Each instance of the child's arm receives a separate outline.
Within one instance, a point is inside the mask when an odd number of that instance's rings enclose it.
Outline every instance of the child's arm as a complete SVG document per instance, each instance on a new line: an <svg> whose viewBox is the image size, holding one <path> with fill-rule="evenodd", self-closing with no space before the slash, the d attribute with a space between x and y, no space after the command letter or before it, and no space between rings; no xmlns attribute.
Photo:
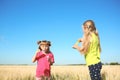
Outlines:
<svg viewBox="0 0 120 80"><path fill-rule="evenodd" d="M51 59L47 60L49 61L50 65L53 65L54 62L51 61Z"/></svg>
<svg viewBox="0 0 120 80"><path fill-rule="evenodd" d="M84 36L83 38L78 39L75 44L74 44L72 48L77 49L80 53L84 54L84 48L83 44L84 40ZM82 46L78 46L78 45L81 41L82 42Z"/></svg>
<svg viewBox="0 0 120 80"><path fill-rule="evenodd" d="M76 43L77 43L83 42L83 38L81 38L77 40ZM78 45L79 44L77 44L77 45Z"/></svg>
<svg viewBox="0 0 120 80"><path fill-rule="evenodd" d="M76 49L81 53L82 53L84 48L81 46L81 47L76 44L75 45L74 43L73 48Z"/></svg>
<svg viewBox="0 0 120 80"><path fill-rule="evenodd" d="M48 60L51 66L52 64L53 66L54 60L54 55L51 55L50 59L49 57Z"/></svg>
<svg viewBox="0 0 120 80"><path fill-rule="evenodd" d="M75 44L74 44L72 48L76 49L74 45L77 45L81 42L83 42L83 38L81 38L77 40Z"/></svg>
<svg viewBox="0 0 120 80"><path fill-rule="evenodd" d="M82 42L82 44L83 45L79 46L76 44L73 45L73 48L78 50L80 53L85 54L86 54L86 52L88 48L87 44L88 45L91 44L87 41L86 43L86 38L84 37L81 39L79 39L79 42Z"/></svg>
<svg viewBox="0 0 120 80"><path fill-rule="evenodd" d="M32 59L33 64L36 60L37 53L41 50L38 49L35 53L33 57L32 58Z"/></svg>

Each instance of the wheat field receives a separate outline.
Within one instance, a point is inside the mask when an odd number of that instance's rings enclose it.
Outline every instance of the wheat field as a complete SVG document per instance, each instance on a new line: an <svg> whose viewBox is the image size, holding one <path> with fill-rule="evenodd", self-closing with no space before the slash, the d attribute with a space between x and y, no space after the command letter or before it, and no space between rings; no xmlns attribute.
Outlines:
<svg viewBox="0 0 120 80"><path fill-rule="evenodd" d="M90 80L88 69L88 67L83 65L79 65L81 66L52 66L51 69L51 80ZM0 80L35 80L35 74L36 66L21 66L23 65L19 66L21 65L17 66L2 66L4 65L0 66ZM103 80L120 80L120 66L118 65L104 65L102 69L102 72L101 72Z"/></svg>

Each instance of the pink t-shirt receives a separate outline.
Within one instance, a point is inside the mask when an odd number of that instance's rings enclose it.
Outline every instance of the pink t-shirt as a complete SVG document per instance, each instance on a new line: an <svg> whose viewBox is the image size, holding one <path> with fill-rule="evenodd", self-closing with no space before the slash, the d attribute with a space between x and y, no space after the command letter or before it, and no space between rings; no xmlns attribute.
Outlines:
<svg viewBox="0 0 120 80"><path fill-rule="evenodd" d="M49 61L47 60L50 59L53 64L54 62L54 57L52 53L51 52L47 54L43 54L41 50L40 52L38 52L36 57L37 63L36 73L36 77L45 76L50 77L50 71L51 67L49 66L51 66Z"/></svg>

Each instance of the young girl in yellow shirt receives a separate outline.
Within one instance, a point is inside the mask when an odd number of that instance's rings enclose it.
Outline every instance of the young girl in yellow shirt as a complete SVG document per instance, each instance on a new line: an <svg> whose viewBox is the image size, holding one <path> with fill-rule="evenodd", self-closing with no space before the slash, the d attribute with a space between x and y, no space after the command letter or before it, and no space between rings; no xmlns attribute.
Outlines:
<svg viewBox="0 0 120 80"><path fill-rule="evenodd" d="M73 48L78 50L80 53L84 54L86 62L87 66L88 65L90 77L91 77L91 80L101 80L101 76L100 71L101 73L102 64L100 58L101 47L100 46L100 41L99 36L94 23L92 20L88 20L84 22L82 28L83 28L83 32L84 32L83 38L77 40L77 41L73 46ZM82 42L82 46L78 46L79 41L80 42Z"/></svg>

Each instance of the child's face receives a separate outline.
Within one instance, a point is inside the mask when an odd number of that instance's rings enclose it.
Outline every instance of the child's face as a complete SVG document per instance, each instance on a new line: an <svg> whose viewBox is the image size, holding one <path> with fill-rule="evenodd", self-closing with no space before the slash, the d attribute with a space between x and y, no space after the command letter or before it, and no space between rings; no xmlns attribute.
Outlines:
<svg viewBox="0 0 120 80"><path fill-rule="evenodd" d="M88 26L84 25L83 25L82 29L83 27L83 31L85 34L88 30Z"/></svg>
<svg viewBox="0 0 120 80"><path fill-rule="evenodd" d="M40 47L42 50L43 51L47 52L46 51L50 48L49 47L48 45L41 44L43 45L40 45Z"/></svg>
<svg viewBox="0 0 120 80"><path fill-rule="evenodd" d="M89 28L89 26L92 24L90 22L86 22L86 23L87 24L83 25L83 29L84 33L88 32Z"/></svg>

